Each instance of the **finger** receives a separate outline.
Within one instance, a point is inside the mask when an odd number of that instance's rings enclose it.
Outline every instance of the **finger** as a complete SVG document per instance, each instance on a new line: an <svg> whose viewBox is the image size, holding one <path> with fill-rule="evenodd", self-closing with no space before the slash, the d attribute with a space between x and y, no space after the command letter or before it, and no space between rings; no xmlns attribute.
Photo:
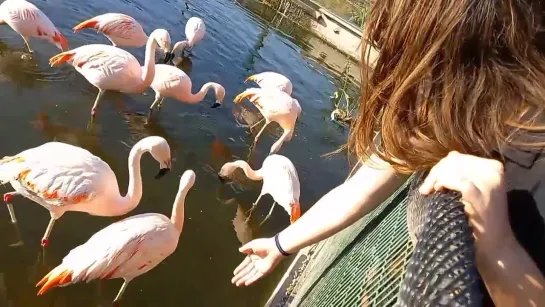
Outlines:
<svg viewBox="0 0 545 307"><path fill-rule="evenodd" d="M239 248L239 252L246 254L254 252L252 250L252 248L254 241L251 241Z"/></svg>
<svg viewBox="0 0 545 307"><path fill-rule="evenodd" d="M251 262L241 270L235 275L235 277L240 276L238 277L244 276L251 272L251 271L255 269L255 265Z"/></svg>
<svg viewBox="0 0 545 307"><path fill-rule="evenodd" d="M252 271L245 275L239 280L237 281L236 286L240 286L245 285L246 281L250 280L251 279L257 274L259 274L257 270L254 268Z"/></svg>
<svg viewBox="0 0 545 307"><path fill-rule="evenodd" d="M244 268L249 264L251 263L251 260L249 256L247 256L235 269L233 273L233 275L236 275Z"/></svg>
<svg viewBox="0 0 545 307"><path fill-rule="evenodd" d="M435 190L438 191L445 189L447 189L460 192L462 195L462 199L471 203L474 203L479 194L479 190L471 181L466 178L454 175L450 176L448 175L444 175L435 182L434 187Z"/></svg>
<svg viewBox="0 0 545 307"><path fill-rule="evenodd" d="M261 272L256 272L256 274L254 275L245 282L245 286L248 286L252 284L263 277L265 275Z"/></svg>
<svg viewBox="0 0 545 307"><path fill-rule="evenodd" d="M432 168L427 176L419 188L419 192L422 194L426 195L431 193L434 189L433 188L437 178L438 169L441 167L440 162Z"/></svg>

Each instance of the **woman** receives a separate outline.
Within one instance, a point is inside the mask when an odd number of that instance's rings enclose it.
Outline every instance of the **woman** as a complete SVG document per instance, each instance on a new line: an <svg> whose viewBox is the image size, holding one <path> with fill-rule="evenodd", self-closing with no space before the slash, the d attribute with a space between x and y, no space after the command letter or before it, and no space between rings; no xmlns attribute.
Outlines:
<svg viewBox="0 0 545 307"><path fill-rule="evenodd" d="M365 31L369 41L380 51L374 70L362 69L363 90L359 116L353 127L348 147L364 163L354 176L327 194L296 222L273 238L253 240L239 250L248 255L235 272L233 282L238 286L251 284L271 271L288 254L335 234L372 210L400 186L409 173L430 171L418 191L424 195L444 188L461 192L476 239L477 265L488 291L487 305L506 306L545 306L545 224L545 182L540 182L545 174L545 64L545 0L382 0L374 2ZM380 131L380 142L373 143L375 131Z"/></svg>

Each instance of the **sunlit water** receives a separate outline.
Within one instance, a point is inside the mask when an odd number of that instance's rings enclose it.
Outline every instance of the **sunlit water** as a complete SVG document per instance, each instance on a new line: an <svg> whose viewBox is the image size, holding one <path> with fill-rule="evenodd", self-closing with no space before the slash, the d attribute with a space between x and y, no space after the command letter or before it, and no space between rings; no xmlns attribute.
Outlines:
<svg viewBox="0 0 545 307"><path fill-rule="evenodd" d="M219 82L227 89L227 95L222 108L210 109L215 97L210 93L202 104L188 106L168 98L155 122L146 125L144 115L153 99L151 91L147 96L110 93L103 100L93 131L86 131L90 110L97 91L69 65L49 68L46 60L58 52L52 45L36 40L30 40L35 52L34 61L21 59L24 45L22 39L7 26L0 26L0 106L1 156L14 154L48 141L57 140L86 148L106 161L116 173L123 193L127 189L127 156L132 145L145 136L159 135L167 139L173 152L173 171L161 180L153 179L159 165L148 156L143 159L144 196L140 204L130 215L148 212L170 214L180 175L189 167L197 173L196 185L188 195L184 228L177 251L153 270L133 281L125 293L122 306L259 306L265 302L287 266L287 261L271 276L251 287L237 288L230 283L233 270L244 257L237 250L241 244L258 237L271 236L290 224L287 214L279 207L262 227L257 226L266 214L273 199L265 196L248 224L244 223L246 212L259 193L261 185L238 176L232 183L222 184L215 175L223 163L239 158L246 159L253 138L239 122L256 120L256 110L246 103L247 110L234 109L232 99L247 87L243 82L249 74L270 70L283 73L293 81L295 96L304 108L293 139L284 145L280 153L290 158L297 168L301 182L301 203L304 212L322 195L345 178L348 169L343 155L326 160L320 156L335 149L346 140L346 132L328 120L331 107L329 96L335 89L333 73L308 56L313 48L301 37L288 37L268 25L240 3L227 0L202 0L189 2L189 12L182 1L109 0L91 1L59 0L34 1L66 36L72 47L93 43L109 43L106 38L88 29L74 35L71 28L82 20L107 12L122 12L133 16L143 24L147 34L156 28L168 28L174 41L183 40L184 25L189 17L198 16L205 20L208 33L181 66L192 78L194 92L207 81ZM47 253L42 256L39 242L49 219L48 211L25 199L15 197L14 204L24 245L18 247L10 246L17 238L5 206L0 204L0 306L108 306L120 287L121 280L98 281L56 289L38 298L34 285L73 248L85 242L92 234L120 218L93 217L82 213L68 213L56 224ZM274 124L262 137L251 158L253 167L259 167L281 130ZM130 49L142 62L144 49ZM1 192L9 191L7 185Z"/></svg>

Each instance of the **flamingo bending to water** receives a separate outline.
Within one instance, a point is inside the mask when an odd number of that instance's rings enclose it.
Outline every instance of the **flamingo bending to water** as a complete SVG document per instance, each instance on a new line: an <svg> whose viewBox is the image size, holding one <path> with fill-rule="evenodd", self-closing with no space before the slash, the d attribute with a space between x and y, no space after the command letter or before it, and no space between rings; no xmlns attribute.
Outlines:
<svg viewBox="0 0 545 307"><path fill-rule="evenodd" d="M185 30L186 40L180 41L175 43L171 53L165 55L165 63L171 60L174 62L176 51L182 51L182 53L184 49L190 49L199 42L203 39L206 32L206 28L204 22L201 18L196 17L192 17L186 22Z"/></svg>
<svg viewBox="0 0 545 307"><path fill-rule="evenodd" d="M137 206L142 196L142 180L140 170L140 164L141 156L146 152L150 152L154 159L160 163L160 170L156 178L160 178L167 173L171 166L170 146L162 137L152 136L143 139L136 143L130 152L128 160L129 166L129 184L126 196L120 195L116 176L108 164L85 149L59 142L49 142L37 147L26 150L14 156L3 158L0 162L0 184L9 182L15 191L4 195L4 200L7 204L13 224L17 222L12 204L12 196L21 195L41 205L50 211L51 219L42 239L42 245L47 247L49 236L56 220L60 218L66 211L75 211L84 212L98 216L119 216L128 213Z"/></svg>
<svg viewBox="0 0 545 307"><path fill-rule="evenodd" d="M255 146L260 136L270 122L277 122L284 131L282 135L271 147L270 154L276 153L281 147L284 141L289 141L293 137L296 122L302 111L301 107L297 100L286 93L276 88L251 88L246 90L242 93L235 97L234 102L239 104L244 98L248 98L258 109L264 117L265 124L255 137L254 142Z"/></svg>
<svg viewBox="0 0 545 307"><path fill-rule="evenodd" d="M245 81L245 83L249 81L253 81L257 84L262 88L277 88L291 96L293 90L293 86L291 82L288 78L281 74L274 72L264 72L249 76Z"/></svg>
<svg viewBox="0 0 545 307"><path fill-rule="evenodd" d="M85 45L57 55L51 58L49 62L52 67L64 63L69 63L93 85L99 89L99 91L90 115L94 118L98 109L99 102L106 90L113 90L125 93L143 93L151 84L155 75L155 51L158 46L164 50L169 51L171 42L170 36L166 30L162 29L158 29L153 31L147 41L145 57L145 64L141 67L138 61L133 55L126 51L113 46L98 44Z"/></svg>
<svg viewBox="0 0 545 307"><path fill-rule="evenodd" d="M73 28L74 32L77 32L85 28L90 28L95 29L100 33L101 33L109 39L115 47L140 47L144 46L149 38L144 31L142 25L132 17L125 14L117 13L107 13L105 14L99 15L80 23ZM163 50L165 53L171 50Z"/></svg>
<svg viewBox="0 0 545 307"><path fill-rule="evenodd" d="M96 233L85 243L75 248L65 257L60 265L55 268L36 285L41 287L37 295L42 295L50 289L57 286L65 286L83 281L88 282L95 279L110 279L123 278L124 282L113 302L119 301L131 280L151 270L176 250L183 227L184 221L184 208L186 195L195 182L196 175L193 171L189 170L182 175L170 219L164 215L152 213L136 215L112 224Z"/></svg>
<svg viewBox="0 0 545 307"><path fill-rule="evenodd" d="M246 161L240 160L229 162L223 165L217 176L222 180L231 175L237 168L241 168L249 179L256 180L263 180L262 190L260 194L250 210L250 214L253 211L262 196L269 193L273 198L274 202L267 216L261 223L262 224L270 217L276 203L283 207L290 217L290 222L293 223L300 217L301 213L299 201L300 193L300 184L297 172L292 162L285 156L273 154L267 157L264 161L261 169L257 170L253 170Z"/></svg>
<svg viewBox="0 0 545 307"><path fill-rule="evenodd" d="M22 37L29 52L30 53L34 53L28 42L30 37L34 37L39 39L46 40L60 49L64 51L69 49L68 42L62 34L54 25L51 21L41 10L31 3L24 0L5 0L0 6L0 24L7 24Z"/></svg>
<svg viewBox="0 0 545 307"><path fill-rule="evenodd" d="M192 88L192 83L190 78L185 72L178 68L173 66L162 64L158 64L155 66L156 72L151 87L155 92L155 99L150 107L148 117L149 119L151 117L153 110L156 105L160 108L165 97L171 97L185 103L195 104L203 100L209 90L213 88L216 98L216 102L210 107L215 108L220 106L225 96L225 90L223 86L217 83L211 82L204 84L198 93L194 94L191 92Z"/></svg>

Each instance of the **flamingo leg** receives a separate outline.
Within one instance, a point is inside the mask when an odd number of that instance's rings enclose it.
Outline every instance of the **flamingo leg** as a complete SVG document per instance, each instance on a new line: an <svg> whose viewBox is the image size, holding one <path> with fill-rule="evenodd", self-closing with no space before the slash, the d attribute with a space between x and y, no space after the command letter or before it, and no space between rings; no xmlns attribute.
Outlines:
<svg viewBox="0 0 545 307"><path fill-rule="evenodd" d="M98 108L100 99L101 99L105 92L105 90L99 89L99 91L96 98L93 106L91 112L91 123L94 118L95 118Z"/></svg>
<svg viewBox="0 0 545 307"><path fill-rule="evenodd" d="M251 132L253 128L257 126L266 119L264 118L260 120L249 128L250 130Z"/></svg>
<svg viewBox="0 0 545 307"><path fill-rule="evenodd" d="M130 281L131 280L125 280L118 293L113 302L116 303L118 303L121 299Z"/></svg>
<svg viewBox="0 0 545 307"><path fill-rule="evenodd" d="M21 35L21 36L24 41L29 53L33 53L34 52L31 48L28 42L27 38L25 38L25 37Z"/></svg>
<svg viewBox="0 0 545 307"><path fill-rule="evenodd" d="M279 150L286 139L290 138L292 134L291 130L285 130L281 137L271 146L271 149L269 154L273 154L277 152Z"/></svg>
<svg viewBox="0 0 545 307"><path fill-rule="evenodd" d="M155 98L155 99L151 106L150 106L147 119L150 120L154 109L156 105L161 105L163 98L161 96L157 95Z"/></svg>
<svg viewBox="0 0 545 307"><path fill-rule="evenodd" d="M254 146L256 145L260 136L264 131L266 127L267 127L270 122L266 120L266 121L265 125L262 128L258 133L254 139Z"/></svg>
<svg viewBox="0 0 545 307"><path fill-rule="evenodd" d="M268 219L271 215L276 204L276 201L274 201L271 208L269 212L265 218L260 224L259 226L260 226L268 220Z"/></svg>
<svg viewBox="0 0 545 307"><path fill-rule="evenodd" d="M245 223L247 223L251 217L253 211L256 207L259 201L262 196L262 194L260 194L257 199L252 205L252 207L247 213L248 215L245 221Z"/></svg>
<svg viewBox="0 0 545 307"><path fill-rule="evenodd" d="M162 108L163 104L164 98L160 98L162 99L158 102L157 109L160 110Z"/></svg>
<svg viewBox="0 0 545 307"><path fill-rule="evenodd" d="M11 222L16 225L17 221L12 203L12 197L17 195L21 195L17 192L10 192L4 194L4 201L6 204L11 218Z"/></svg>
<svg viewBox="0 0 545 307"><path fill-rule="evenodd" d="M50 235L56 220L56 218L52 216L51 217L51 218L47 228L42 239L41 244L43 247L47 247L49 244L49 237Z"/></svg>

